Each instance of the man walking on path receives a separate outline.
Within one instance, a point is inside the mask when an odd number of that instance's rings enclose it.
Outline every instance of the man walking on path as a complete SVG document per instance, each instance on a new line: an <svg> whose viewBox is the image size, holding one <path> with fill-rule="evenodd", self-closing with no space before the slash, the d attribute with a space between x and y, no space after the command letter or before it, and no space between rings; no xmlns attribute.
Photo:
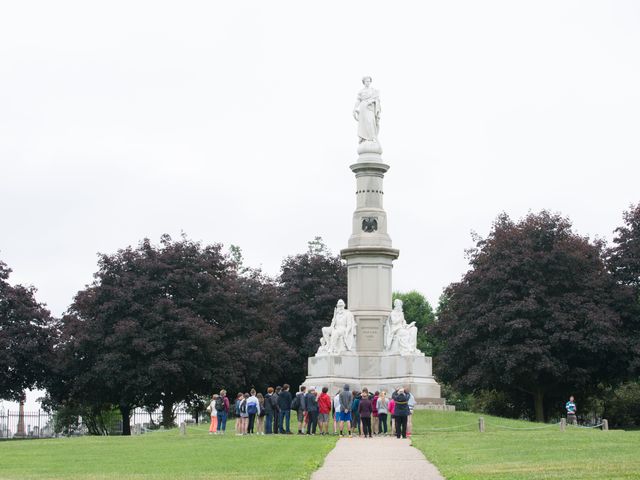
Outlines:
<svg viewBox="0 0 640 480"><path fill-rule="evenodd" d="M569 401L565 403L567 404L565 406L567 414L567 422L568 424L577 425L576 409L576 405L574 401L574 397L570 395Z"/></svg>
<svg viewBox="0 0 640 480"><path fill-rule="evenodd" d="M279 420L279 432L282 434L291 434L290 427L290 415L292 399L288 384L284 384L282 390L278 396Z"/></svg>
<svg viewBox="0 0 640 480"><path fill-rule="evenodd" d="M350 388L348 384L345 384L343 391L339 395L340 410L337 414L339 425L340 435L343 435L343 431L344 423L347 422L348 432L349 437L353 436L352 435L351 430L351 415L352 401L353 399L352 394L349 389Z"/></svg>

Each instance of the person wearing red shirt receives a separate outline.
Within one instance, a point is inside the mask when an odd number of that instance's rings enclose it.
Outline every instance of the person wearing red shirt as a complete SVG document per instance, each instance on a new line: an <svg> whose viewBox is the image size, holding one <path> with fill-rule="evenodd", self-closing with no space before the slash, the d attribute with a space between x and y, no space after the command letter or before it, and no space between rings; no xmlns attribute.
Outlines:
<svg viewBox="0 0 640 480"><path fill-rule="evenodd" d="M319 410L318 421L321 435L328 435L329 416L331 409L332 400L328 393L328 387L323 387L322 392L318 398L318 412Z"/></svg>

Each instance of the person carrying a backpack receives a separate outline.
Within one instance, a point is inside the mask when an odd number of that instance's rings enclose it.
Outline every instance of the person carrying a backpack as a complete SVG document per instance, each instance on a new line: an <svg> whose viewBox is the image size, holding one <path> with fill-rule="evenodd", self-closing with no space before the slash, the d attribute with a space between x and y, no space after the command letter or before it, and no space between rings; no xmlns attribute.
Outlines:
<svg viewBox="0 0 640 480"><path fill-rule="evenodd" d="M246 429L246 434L253 434L255 424L256 416L260 414L260 404L258 398L256 397L256 393L255 389L251 389L249 397L245 393L246 403L246 412L248 419L248 425Z"/></svg>
<svg viewBox="0 0 640 480"><path fill-rule="evenodd" d="M307 435L316 435L317 422L319 413L319 408L317 398L317 393L315 388L311 387L305 397L305 403L307 411Z"/></svg>
<svg viewBox="0 0 640 480"><path fill-rule="evenodd" d="M247 404L247 400L249 397L249 393L244 393L240 398L238 409L239 411L239 416L238 420L239 424L239 428L238 435L244 435L247 433L248 421Z"/></svg>
<svg viewBox="0 0 640 480"><path fill-rule="evenodd" d="M229 400L226 394L226 390L222 389L215 403L215 407L217 415L218 429L218 433L224 434L226 430L226 423L228 415L229 409Z"/></svg>
<svg viewBox="0 0 640 480"><path fill-rule="evenodd" d="M352 419L351 424L351 428L355 435L355 430L357 429L359 437L361 434L361 424L359 410L359 406L361 398L361 394L357 391L353 391L352 408L351 415Z"/></svg>
<svg viewBox="0 0 640 480"><path fill-rule="evenodd" d="M298 426L298 434L303 434L304 432L305 419L307 410L306 405L306 386L300 386L300 391L296 395L292 402L291 410L297 412Z"/></svg>
<svg viewBox="0 0 640 480"><path fill-rule="evenodd" d="M350 388L348 384L345 384L342 391L339 395L339 411L337 415L338 416L340 435L343 436L343 427L346 421L347 424L349 438L352 436L351 429L351 414L353 399L352 392L348 389Z"/></svg>
<svg viewBox="0 0 640 480"><path fill-rule="evenodd" d="M404 388L401 388L392 396L395 403L394 412L396 427L396 438L407 438L407 427L408 417L410 413L409 403L408 405L409 396L405 393Z"/></svg>

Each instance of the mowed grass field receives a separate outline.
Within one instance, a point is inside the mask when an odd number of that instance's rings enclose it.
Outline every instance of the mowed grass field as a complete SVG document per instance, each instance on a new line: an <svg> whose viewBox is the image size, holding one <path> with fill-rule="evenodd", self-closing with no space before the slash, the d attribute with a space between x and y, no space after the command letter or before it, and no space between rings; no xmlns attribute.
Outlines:
<svg viewBox="0 0 640 480"><path fill-rule="evenodd" d="M435 464L446 478L452 480L483 479L517 480L546 479L640 479L640 431L608 430L568 427L564 433L560 431L559 426L519 421L466 412L455 413L422 411L415 416L413 429L412 444L423 452L429 461ZM483 433L478 432L478 419L481 415L485 420L487 430Z"/></svg>
<svg viewBox="0 0 640 480"><path fill-rule="evenodd" d="M232 422L226 436L209 436L206 426L190 427L186 436L180 436L178 430L162 431L131 437L86 437L0 442L0 479L43 480L64 479L114 480L119 479L151 480L214 479L222 478L248 480L283 478L290 479L307 479L320 465L337 440L335 436L235 436ZM479 433L477 425L479 414L420 411L414 415L412 442L450 480L477 479L640 479L640 432L604 431L573 427L562 433L557 425L548 425L504 419L485 415L486 433ZM366 477L376 477L373 464ZM344 472L348 476L360 476L363 472ZM347 441L364 442L368 440L354 438Z"/></svg>
<svg viewBox="0 0 640 480"><path fill-rule="evenodd" d="M336 437L283 435L261 436L236 436L232 421L225 436L207 435L208 426L189 427L186 436L180 436L178 429L150 433L139 436L123 437L81 437L35 440L7 441L0 442L0 479L23 480L83 479L94 480L147 480L228 479L251 480L280 478L285 479L306 479L320 466L326 455L335 445Z"/></svg>

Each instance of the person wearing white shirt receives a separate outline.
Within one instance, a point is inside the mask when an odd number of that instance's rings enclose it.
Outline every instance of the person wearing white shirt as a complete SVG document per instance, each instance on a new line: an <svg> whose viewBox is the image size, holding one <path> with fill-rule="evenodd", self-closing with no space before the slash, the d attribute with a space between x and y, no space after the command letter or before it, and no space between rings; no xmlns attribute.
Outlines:
<svg viewBox="0 0 640 480"><path fill-rule="evenodd" d="M334 435L337 434L338 430L337 425L337 414L340 410L340 399L339 401L340 389L336 394L333 400L333 405L334 427Z"/></svg>
<svg viewBox="0 0 640 480"><path fill-rule="evenodd" d="M246 411L248 415L248 423L247 434L253 434L254 432L255 419L260 413L260 403L256 395L255 389L251 389L250 393L250 397L246 401Z"/></svg>
<svg viewBox="0 0 640 480"><path fill-rule="evenodd" d="M218 395L214 393L210 404L207 408L207 410L210 414L211 420L209 431L209 435L217 434L217 417L216 400L218 399Z"/></svg>

